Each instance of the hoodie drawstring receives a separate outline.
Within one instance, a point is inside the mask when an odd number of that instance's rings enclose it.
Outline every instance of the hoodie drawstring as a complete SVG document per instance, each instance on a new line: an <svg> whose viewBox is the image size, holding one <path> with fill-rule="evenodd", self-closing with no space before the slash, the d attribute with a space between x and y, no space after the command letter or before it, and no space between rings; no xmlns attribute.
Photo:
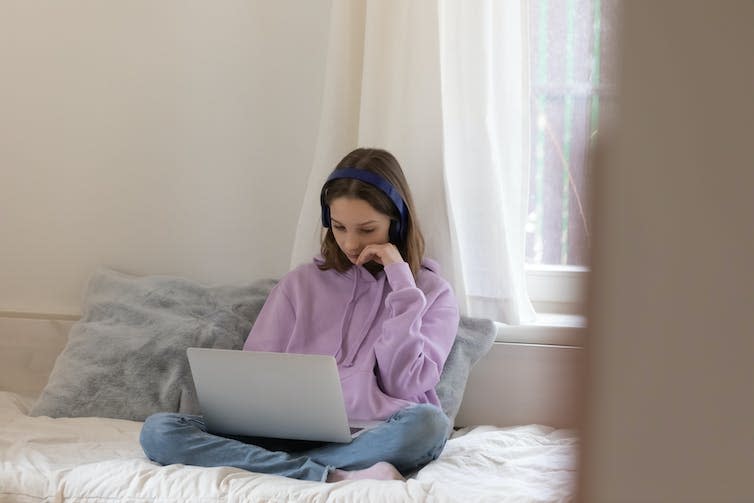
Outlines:
<svg viewBox="0 0 754 503"><path fill-rule="evenodd" d="M377 287L379 288L379 292L372 296L375 300L372 305L369 313L358 333L353 333L349 337L349 331L358 295L359 277L361 270L355 270L353 287L350 300L349 301L341 325L341 344L340 348L336 354L336 360L345 367L352 367L360 350L365 343L370 329L376 317L382 302L382 294L384 291L384 285L386 281L379 281Z"/></svg>

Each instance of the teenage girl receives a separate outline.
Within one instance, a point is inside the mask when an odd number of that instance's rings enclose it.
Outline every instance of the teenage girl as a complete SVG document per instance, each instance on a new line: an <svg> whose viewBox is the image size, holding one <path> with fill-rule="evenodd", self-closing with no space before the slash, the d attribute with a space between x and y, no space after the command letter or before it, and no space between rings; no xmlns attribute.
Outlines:
<svg viewBox="0 0 754 503"><path fill-rule="evenodd" d="M384 421L345 444L267 439L235 439L209 434L201 417L172 413L161 413L148 417L141 432L141 445L149 458L161 464L178 463L203 466L232 466L256 472L324 482L362 478L399 480L439 456L450 432L450 422L441 409L435 389L457 331L459 316L457 303L449 284L439 275L436 263L424 258L424 240L419 228L410 191L400 165L390 153L377 149L357 149L345 156L326 181L321 192L322 224L325 230L319 257L291 271L273 288L244 345L244 350L333 355L336 359L349 421Z"/></svg>

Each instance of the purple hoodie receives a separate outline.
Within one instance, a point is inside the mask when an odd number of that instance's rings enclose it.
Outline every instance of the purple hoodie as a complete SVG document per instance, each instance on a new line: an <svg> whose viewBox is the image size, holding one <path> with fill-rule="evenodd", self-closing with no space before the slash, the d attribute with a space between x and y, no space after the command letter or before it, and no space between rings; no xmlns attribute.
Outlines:
<svg viewBox="0 0 754 503"><path fill-rule="evenodd" d="M362 266L353 266L343 274L332 269L323 271L316 266L323 260L316 257L313 262L299 266L286 275L272 290L245 343L244 350L333 355L336 359L349 419L356 421L384 420L403 407L415 403L439 404L435 388L457 332L459 317L457 302L449 284L436 273L437 263L424 259L416 283L406 262L390 264L375 277Z"/></svg>

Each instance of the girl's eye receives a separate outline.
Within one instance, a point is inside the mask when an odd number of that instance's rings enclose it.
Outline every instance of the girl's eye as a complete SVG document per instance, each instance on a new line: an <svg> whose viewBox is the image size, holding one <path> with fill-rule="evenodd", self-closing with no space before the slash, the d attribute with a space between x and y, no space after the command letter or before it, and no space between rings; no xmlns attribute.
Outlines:
<svg viewBox="0 0 754 503"><path fill-rule="evenodd" d="M342 232L346 232L346 230L344 226L340 225L332 224L332 229L335 231ZM369 234L375 231L375 229L371 228L369 229L360 229L359 232L363 234Z"/></svg>

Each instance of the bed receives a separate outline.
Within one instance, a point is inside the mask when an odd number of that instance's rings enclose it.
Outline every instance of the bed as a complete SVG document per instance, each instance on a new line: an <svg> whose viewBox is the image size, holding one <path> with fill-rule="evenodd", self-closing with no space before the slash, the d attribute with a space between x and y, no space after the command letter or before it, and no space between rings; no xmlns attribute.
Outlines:
<svg viewBox="0 0 754 503"><path fill-rule="evenodd" d="M573 500L579 439L574 430L535 424L505 427L478 424L455 429L440 458L407 477L406 481L350 481L331 484L299 481L226 467L206 468L178 465L160 466L146 459L137 440L144 417L157 410L196 412L198 407L184 355L186 346L239 348L274 281L264 280L245 285L206 287L184 279L159 276L137 277L103 269L93 275L82 303L82 318L73 323L46 382L38 394L21 385L0 392L0 503L9 502L306 502L403 502L503 502L507 501L556 502ZM495 334L487 321L464 318L437 391L445 412L455 420L470 370L490 347ZM25 357L6 342L1 344L5 357ZM39 371L40 361L25 366ZM13 382L28 382L17 374Z"/></svg>

